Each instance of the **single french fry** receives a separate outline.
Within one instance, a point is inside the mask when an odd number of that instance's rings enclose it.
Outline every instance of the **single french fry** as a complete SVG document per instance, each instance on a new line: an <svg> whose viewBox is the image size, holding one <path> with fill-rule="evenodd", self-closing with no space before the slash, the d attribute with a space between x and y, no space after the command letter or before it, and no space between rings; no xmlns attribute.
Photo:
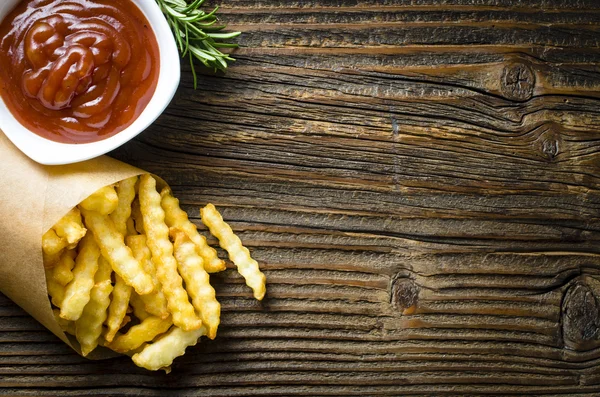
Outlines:
<svg viewBox="0 0 600 397"><path fill-rule="evenodd" d="M62 302L60 316L64 319L74 321L78 320L90 299L90 293L94 285L94 277L98 267L98 262L100 255L100 250L92 234L88 233L84 237L80 243L80 249L75 261L75 266L73 270L73 280L66 286L64 298Z"/></svg>
<svg viewBox="0 0 600 397"><path fill-rule="evenodd" d="M136 195L135 186L139 177L135 176L121 181L117 184L116 189L118 200L118 204L115 210L109 215L117 231L124 236L127 235L127 220L130 219L131 213L131 205Z"/></svg>
<svg viewBox="0 0 600 397"><path fill-rule="evenodd" d="M258 263L251 257L248 249L242 245L241 240L233 232L230 226L224 222L220 214L212 204L209 204L200 210L203 223L208 227L210 231L219 241L220 246L227 251L231 260L236 266L239 272L244 278L248 286L253 289L254 297L258 300L262 300L266 291L266 276L260 271Z"/></svg>
<svg viewBox="0 0 600 397"><path fill-rule="evenodd" d="M77 254L75 250L64 250L58 262L53 269L53 279L61 285L66 286L73 278L73 274L72 270L75 265L75 258Z"/></svg>
<svg viewBox="0 0 600 397"><path fill-rule="evenodd" d="M42 235L42 248L44 267L49 268L54 267L58 262L63 251L68 245L66 239L59 237L54 229L50 229Z"/></svg>
<svg viewBox="0 0 600 397"><path fill-rule="evenodd" d="M134 288L138 294L142 295L150 293L156 289L150 276L144 270L140 264L133 256L132 251L124 244L124 236L117 231L111 219L96 212L82 209L85 224L92 233L104 256L110 263L113 269L126 283Z"/></svg>
<svg viewBox="0 0 600 397"><path fill-rule="evenodd" d="M222 271L226 268L225 262L219 258L216 250L208 245L205 237L199 234L196 225L189 221L187 213L180 208L178 199L173 196L170 188L166 187L161 190L161 205L165 213L165 221L169 228L176 228L186 233L196 246L198 253L202 256L204 269L210 273Z"/></svg>
<svg viewBox="0 0 600 397"><path fill-rule="evenodd" d="M160 203L161 199L160 195L156 190L156 180L148 174L143 174L140 179L139 188L139 198L145 231L147 236L147 244L152 254L152 259L156 267L157 275L166 298L168 308L173 318L173 323L184 330L192 330L200 328L202 324L201 320L196 316L194 308L189 301L187 294L182 285L182 279L177 271L177 263L173 255L173 246L169 239L169 230L164 221L165 215Z"/></svg>
<svg viewBox="0 0 600 397"><path fill-rule="evenodd" d="M135 317L142 321L146 318L151 315L146 311L144 302L141 300L141 296L134 291L133 290L130 299L130 303L133 313Z"/></svg>
<svg viewBox="0 0 600 397"><path fill-rule="evenodd" d="M78 208L73 208L53 226L57 236L65 240L68 245L69 249L73 249L86 233L86 230L82 222L81 215Z"/></svg>
<svg viewBox="0 0 600 397"><path fill-rule="evenodd" d="M45 269L46 276L47 290L49 295L51 299L52 304L57 307L60 308L64 299L65 293L65 287L56 281L53 276L53 269Z"/></svg>
<svg viewBox="0 0 600 397"><path fill-rule="evenodd" d="M197 330L185 331L177 327L173 327L170 331L155 342L146 346L141 352L133 355L132 359L136 365L151 370L158 370L170 366L174 359L184 354L187 347L196 345L201 336L206 335L206 327L203 326Z"/></svg>
<svg viewBox="0 0 600 397"><path fill-rule="evenodd" d="M147 239L145 235L126 236L126 244L131 249L134 256L140 263L145 270L152 278L153 282L158 288L152 294L142 295L141 299L144 303L147 312L161 318L165 318L169 316L166 299L162 290L162 286L156 275L156 269L154 263L152 262L150 249L147 247L146 243Z"/></svg>
<svg viewBox="0 0 600 397"><path fill-rule="evenodd" d="M155 337L168 331L172 324L171 317L167 317L165 320L154 316L150 316L143 320L140 324L132 326L125 334L120 334L110 343L106 346L117 352L125 352L137 349L139 347L144 343L152 341Z"/></svg>
<svg viewBox="0 0 600 397"><path fill-rule="evenodd" d="M117 208L118 204L118 196L113 186L107 186L102 188L101 188L84 200L79 204L79 207L87 210L97 212L103 215L107 215L113 212Z"/></svg>
<svg viewBox="0 0 600 397"><path fill-rule="evenodd" d="M102 257L99 260L98 269L95 276L95 284L90 293L90 300L85 307L81 316L75 323L76 327L76 337L81 347L82 356L86 356L98 346L98 342L102 332L102 325L107 317L107 312L110 302L110 295L113 289L111 282L112 268L106 259Z"/></svg>
<svg viewBox="0 0 600 397"><path fill-rule="evenodd" d="M67 243L66 239L59 237L54 229L49 229L42 237L42 251L50 255L56 254L60 252L67 247L68 243Z"/></svg>
<svg viewBox="0 0 600 397"><path fill-rule="evenodd" d="M170 228L171 234L174 240L174 254L178 264L179 271L185 282L185 287L189 295L192 299L192 304L200 315L201 320L207 328L207 335L211 340L216 337L217 329L220 323L220 305L215 296L215 289L211 286L209 274L203 269L203 259L198 253L195 245L188 235L184 232L175 228Z"/></svg>
<svg viewBox="0 0 600 397"><path fill-rule="evenodd" d="M60 317L60 311L57 309L53 309L53 312L55 316L57 322L59 326L63 331L72 335L75 335L76 331L75 324L75 322L67 320L64 319Z"/></svg>
<svg viewBox="0 0 600 397"><path fill-rule="evenodd" d="M123 325L130 299L132 288L124 282L124 280L119 276L115 274L115 282L112 294L112 299L109 307L107 320L106 318L107 331L104 337L107 342L111 342L117 332Z"/></svg>

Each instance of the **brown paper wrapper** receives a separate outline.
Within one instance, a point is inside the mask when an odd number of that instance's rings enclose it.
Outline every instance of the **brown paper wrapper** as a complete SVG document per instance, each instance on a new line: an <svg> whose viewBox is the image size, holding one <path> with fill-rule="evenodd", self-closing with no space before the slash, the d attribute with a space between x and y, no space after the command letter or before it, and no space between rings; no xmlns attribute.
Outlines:
<svg viewBox="0 0 600 397"><path fill-rule="evenodd" d="M0 291L7 296L80 354L79 345L65 334L58 325L53 314L47 292L41 245L42 234L49 229L72 208L99 188L145 172L137 168L105 156L75 164L60 166L46 166L38 164L24 155L0 132ZM108 350L104 350L88 358L106 358Z"/></svg>

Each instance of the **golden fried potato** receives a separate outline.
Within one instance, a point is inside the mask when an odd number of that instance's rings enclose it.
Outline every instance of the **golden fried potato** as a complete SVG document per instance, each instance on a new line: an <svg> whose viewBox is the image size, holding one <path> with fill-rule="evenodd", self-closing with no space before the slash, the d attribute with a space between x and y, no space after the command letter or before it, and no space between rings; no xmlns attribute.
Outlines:
<svg viewBox="0 0 600 397"><path fill-rule="evenodd" d="M111 343L107 344L107 347L117 352L123 353L129 351L137 349L144 343L152 341L155 337L168 331L172 324L171 316L163 319L153 316L151 316L144 319L140 324L132 326L127 333L118 335Z"/></svg>
<svg viewBox="0 0 600 397"><path fill-rule="evenodd" d="M198 252L202 257L204 265L203 266L206 271L210 273L222 271L226 268L225 262L218 257L216 250L208 245L205 237L198 233L196 225L189 221L187 213L179 207L179 200L173 196L170 188L166 187L161 190L161 205L165 213L165 223L171 228L176 228L186 233L196 246Z"/></svg>
<svg viewBox="0 0 600 397"><path fill-rule="evenodd" d="M69 249L73 249L86 233L86 230L82 222L81 215L78 208L73 208L53 226L57 236L65 240Z"/></svg>
<svg viewBox="0 0 600 397"><path fill-rule="evenodd" d="M68 245L66 239L59 237L54 229L50 229L42 235L42 249L44 266L47 268L54 267L58 262L63 251Z"/></svg>
<svg viewBox="0 0 600 397"><path fill-rule="evenodd" d="M185 331L177 327L173 327L168 333L155 342L146 346L141 352L133 355L132 359L136 365L151 370L157 370L162 369L171 365L174 359L184 354L187 347L196 345L201 336L206 334L206 327L203 326L197 330Z"/></svg>
<svg viewBox="0 0 600 397"><path fill-rule="evenodd" d="M117 231L124 236L127 235L127 220L130 219L131 213L131 205L136 195L135 186L139 177L136 176L120 181L117 185L116 189L118 197L118 203L117 208L109 215Z"/></svg>
<svg viewBox="0 0 600 397"><path fill-rule="evenodd" d="M129 304L132 288L124 282L124 280L119 276L115 274L115 282L112 294L112 300L109 307L108 316L106 320L107 330L104 337L107 342L111 342L117 332L124 324L123 324Z"/></svg>
<svg viewBox="0 0 600 397"><path fill-rule="evenodd" d="M130 304L133 311L134 316L143 321L146 318L151 315L146 311L144 302L141 300L141 296L134 291L133 290L130 299Z"/></svg>
<svg viewBox="0 0 600 397"><path fill-rule="evenodd" d="M200 210L203 223L208 227L210 231L219 241L220 246L228 252L230 260L235 264L239 272L244 278L248 286L253 289L254 297L258 300L262 300L266 291L266 277L260 270L257 262L251 257L248 249L242 245L241 240L233 232L230 226L225 222L213 204L209 204Z"/></svg>
<svg viewBox="0 0 600 397"><path fill-rule="evenodd" d="M157 286L157 290L150 294L142 295L141 299L144 303L147 312L161 318L165 318L169 316L166 299L162 290L162 286L158 280L156 273L156 269L152 260L150 250L146 244L146 236L144 235L126 236L126 244L131 249L134 256L140 263L147 273L152 277L153 283Z"/></svg>
<svg viewBox="0 0 600 397"><path fill-rule="evenodd" d="M178 265L179 271L185 282L185 287L189 295L192 299L192 304L200 315L201 320L207 328L207 335L211 340L216 337L217 329L220 323L220 305L215 296L215 289L211 286L209 274L203 269L203 259L198 253L195 245L186 233L176 228L170 228L171 234L174 240L174 252Z"/></svg>
<svg viewBox="0 0 600 397"><path fill-rule="evenodd" d="M100 250L93 236L89 233L81 240L79 253L76 258L73 273L73 280L66 286L65 295L61 307L61 312L60 316L64 319L74 321L78 320L90 299L90 293L94 285L94 277L98 267L98 262L100 255Z"/></svg>
<svg viewBox="0 0 600 397"><path fill-rule="evenodd" d="M60 308L64 299L65 293L65 288L53 278L53 269L45 269L46 279L46 284L49 297L50 296L52 304L57 307Z"/></svg>
<svg viewBox="0 0 600 397"><path fill-rule="evenodd" d="M53 279L61 285L66 286L73 278L73 274L72 270L75 265L75 258L77 254L75 250L64 250L57 264L53 269Z"/></svg>
<svg viewBox="0 0 600 397"><path fill-rule="evenodd" d="M107 186L98 190L80 203L79 207L86 210L96 212L102 215L109 215L118 207L119 198L113 186Z"/></svg>
<svg viewBox="0 0 600 397"><path fill-rule="evenodd" d="M110 302L110 295L113 289L111 282L111 278L112 270L109 263L105 258L101 257L99 260L98 269L95 276L95 284L90 293L90 299L79 319L75 321L76 337L80 345L83 356L87 356L91 352L98 346L99 339L102 333L102 325L107 317L107 312Z"/></svg>
<svg viewBox="0 0 600 397"><path fill-rule="evenodd" d="M151 293L155 288L150 275L146 273L140 264L134 257L130 249L125 245L124 236L117 231L111 219L96 212L83 209L82 212L85 224L92 233L105 258L109 261L113 269L126 283L134 288L138 294L142 295Z"/></svg>
<svg viewBox="0 0 600 397"><path fill-rule="evenodd" d="M80 343L82 354L86 356L98 346L104 346L131 357L136 365L151 370L163 369L168 372L174 359L184 354L187 347L195 345L202 335L215 339L220 322L221 305L216 298L208 272L223 271L225 264L188 218L169 188L164 188L159 195L156 189L156 181L150 174L124 180L113 186L100 189L67 214L43 236L42 247L48 292L58 324L66 332L75 336ZM217 239L253 291L257 299L263 299L266 290L265 277L248 250L210 203L201 210L202 220Z"/></svg>
<svg viewBox="0 0 600 397"><path fill-rule="evenodd" d="M192 330L200 328L202 324L201 320L196 316L194 308L189 301L187 294L182 285L182 279L177 271L177 263L173 255L173 246L169 239L169 230L164 220L166 215L161 207L161 196L156 190L156 180L151 176L146 174L141 176L139 186L139 198L147 240L147 244L152 254L152 259L156 267L157 275L166 298L168 308L173 318L173 323L184 330Z"/></svg>
<svg viewBox="0 0 600 397"><path fill-rule="evenodd" d="M130 236L139 234L135 228L135 223L133 220L133 218L129 218L126 222L126 235L124 236Z"/></svg>

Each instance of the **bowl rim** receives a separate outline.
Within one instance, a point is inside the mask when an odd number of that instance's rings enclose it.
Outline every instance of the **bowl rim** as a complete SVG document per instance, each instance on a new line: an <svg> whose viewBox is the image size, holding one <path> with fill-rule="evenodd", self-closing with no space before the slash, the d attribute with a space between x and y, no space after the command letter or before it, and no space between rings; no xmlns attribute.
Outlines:
<svg viewBox="0 0 600 397"><path fill-rule="evenodd" d="M171 101L177 90L180 79L180 58L172 32L158 5L155 1L141 0L130 0L137 6L147 19L158 43L160 68L156 89L151 99L142 112L131 125L111 137L95 142L79 144L57 142L47 139L36 134L25 127L14 117L0 96L0 129L14 145L34 161L44 165L64 165L83 161L103 155L127 142L145 130L160 116ZM0 5L0 22L21 0L9 0Z"/></svg>

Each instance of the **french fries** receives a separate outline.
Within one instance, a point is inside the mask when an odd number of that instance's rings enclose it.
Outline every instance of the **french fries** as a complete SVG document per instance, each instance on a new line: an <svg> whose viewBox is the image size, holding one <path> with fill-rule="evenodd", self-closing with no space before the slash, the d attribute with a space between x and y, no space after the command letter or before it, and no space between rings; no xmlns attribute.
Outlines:
<svg viewBox="0 0 600 397"><path fill-rule="evenodd" d="M64 238L59 237L54 229L49 229L42 237L42 249L44 266L47 268L53 268L59 260L63 250L67 247L68 243Z"/></svg>
<svg viewBox="0 0 600 397"><path fill-rule="evenodd" d="M175 326L171 331L154 343L146 346L142 351L133 355L132 359L136 365L151 370L158 370L170 366L174 359L184 354L187 347L196 345L199 338L206 334L206 328L202 326L199 330L185 331Z"/></svg>
<svg viewBox="0 0 600 397"><path fill-rule="evenodd" d="M72 271L75 265L75 258L77 254L75 250L67 250L63 251L57 264L53 269L52 277L62 286L66 286L74 277Z"/></svg>
<svg viewBox="0 0 600 397"><path fill-rule="evenodd" d="M175 257L179 266L179 271L185 281L187 292L192 299L192 303L197 312L199 313L203 323L207 328L207 336L211 339L216 338L217 328L220 322L220 305L216 299L214 289L210 284L209 274L204 270L203 263L203 258L197 253L195 245L187 234L178 229L171 228L171 235L174 240Z"/></svg>
<svg viewBox="0 0 600 397"><path fill-rule="evenodd" d="M194 307L190 304L187 294L182 285L182 279L177 270L177 263L173 255L173 246L169 239L169 230L164 221L165 215L160 203L161 199L160 195L156 190L156 181L152 176L145 174L140 178L139 189L139 197L144 228L148 237L147 242L152 254L152 260L156 267L157 276L162 286L164 294L167 300L167 306L173 317L173 324L187 331L200 328L203 322L195 315Z"/></svg>
<svg viewBox="0 0 600 397"><path fill-rule="evenodd" d="M65 291L64 287L54 279L53 274L53 269L45 269L47 282L47 290L51 300L52 304L58 308L60 308L64 299Z"/></svg>
<svg viewBox="0 0 600 397"><path fill-rule="evenodd" d="M225 270L225 262L218 257L216 250L208 245L205 237L199 234L195 225L189 220L186 212L179 207L179 201L173 196L170 188L166 187L161 190L161 205L165 213L165 222L169 227L178 229L185 233L194 243L199 254L203 260L203 266L206 272L213 273Z"/></svg>
<svg viewBox="0 0 600 397"><path fill-rule="evenodd" d="M136 195L135 188L138 178L135 176L119 182L116 187L118 199L117 208L109 215L117 231L124 236L127 235L127 222L131 215L131 205Z"/></svg>
<svg viewBox="0 0 600 397"><path fill-rule="evenodd" d="M115 281L112 296L112 300L109 307L108 316L106 320L107 331L104 337L107 342L111 342L119 329L121 329L124 325L123 323L125 319L129 305L132 289L120 276L115 275Z"/></svg>
<svg viewBox="0 0 600 397"><path fill-rule="evenodd" d="M111 278L112 270L109 263L105 259L101 257L99 261L98 269L95 276L95 284L90 293L90 300L85 307L81 316L75 323L76 337L81 347L82 354L86 356L97 347L102 331L102 323L106 320L108 307L110 303L109 297L113 289L111 282Z"/></svg>
<svg viewBox="0 0 600 397"><path fill-rule="evenodd" d="M80 208L90 211L98 212L102 215L107 215L115 211L118 205L119 201L118 195L113 186L107 186L100 189L81 202L79 205Z"/></svg>
<svg viewBox="0 0 600 397"><path fill-rule="evenodd" d="M141 301L143 302L145 311L161 318L165 318L169 316L166 299L162 290L162 286L156 275L156 269L152 260L152 256L149 248L147 247L145 234L126 237L126 244L131 249L134 256L140 263L147 273L151 275L153 282L157 287L156 291L150 294L140 296Z"/></svg>
<svg viewBox="0 0 600 397"><path fill-rule="evenodd" d="M81 215L79 209L74 208L57 222L53 227L58 237L64 239L68 244L70 249L73 249L86 233L86 230L82 222Z"/></svg>
<svg viewBox="0 0 600 397"><path fill-rule="evenodd" d="M167 186L158 193L155 178L143 174L100 189L70 211L42 236L42 246L48 293L58 325L76 339L85 357L100 345L131 357L136 365L150 370L169 369L174 359L184 354L187 347L195 345L202 335L214 340L220 321L221 307L210 281L209 273L225 270L225 264L189 219ZM209 205L201 210L203 221L225 250L259 300L265 295L265 277L240 241L213 206Z"/></svg>
<svg viewBox="0 0 600 397"><path fill-rule="evenodd" d="M143 344L152 341L159 335L168 331L172 324L170 317L163 319L153 316L146 317L139 325L132 326L126 334L119 335L109 344L106 346L117 352L124 353L138 348Z"/></svg>
<svg viewBox="0 0 600 397"><path fill-rule="evenodd" d="M233 232L231 228L223 219L216 209L212 203L201 209L202 222L207 226L212 234L217 237L222 248L228 252L230 258L237 268L239 272L245 279L248 286L253 289L254 297L258 300L262 300L266 291L266 279L264 274L260 271L258 263L251 257L248 249L242 245L241 240Z"/></svg>
<svg viewBox="0 0 600 397"><path fill-rule="evenodd" d="M115 271L126 283L134 288L138 294L142 295L150 293L155 290L155 286L149 274L147 274L138 261L134 258L130 249L125 245L124 236L117 231L111 219L102 215L96 211L83 210L84 220L87 227L92 231L96 241L100 248L103 255L110 263Z"/></svg>
<svg viewBox="0 0 600 397"><path fill-rule="evenodd" d="M100 250L94 238L90 233L83 237L79 253L75 261L75 266L73 272L73 280L66 286L64 298L60 307L61 311L60 316L64 319L74 321L78 320L90 299L90 292L94 285L94 277L98 267L98 261L100 257Z"/></svg>

